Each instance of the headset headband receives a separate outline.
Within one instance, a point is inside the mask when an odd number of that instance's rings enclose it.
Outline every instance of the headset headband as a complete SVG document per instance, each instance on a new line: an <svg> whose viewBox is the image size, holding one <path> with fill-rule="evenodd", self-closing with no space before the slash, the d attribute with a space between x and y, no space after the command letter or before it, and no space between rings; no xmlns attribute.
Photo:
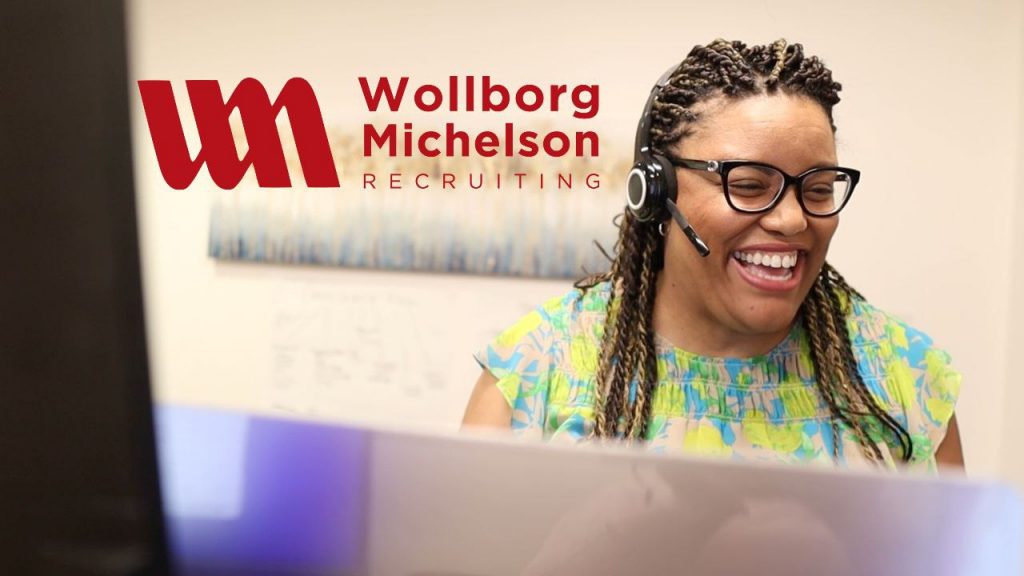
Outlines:
<svg viewBox="0 0 1024 576"><path fill-rule="evenodd" d="M661 76L652 89L645 105L644 110L637 129L635 141L634 163L640 161L644 155L650 154L651 149L650 136L651 115L654 103L661 91L678 68L678 66L674 66L669 69Z"/></svg>

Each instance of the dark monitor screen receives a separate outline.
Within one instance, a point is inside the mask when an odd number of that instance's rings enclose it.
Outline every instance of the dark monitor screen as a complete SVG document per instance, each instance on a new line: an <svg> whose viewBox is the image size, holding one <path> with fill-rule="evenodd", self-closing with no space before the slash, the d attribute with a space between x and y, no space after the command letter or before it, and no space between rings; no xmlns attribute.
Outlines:
<svg viewBox="0 0 1024 576"><path fill-rule="evenodd" d="M120 2L32 1L5 4L0 11L0 258L0 554L0 574L22 576L76 574L165 574L167 569L154 443L141 289L131 161L124 8Z"/></svg>

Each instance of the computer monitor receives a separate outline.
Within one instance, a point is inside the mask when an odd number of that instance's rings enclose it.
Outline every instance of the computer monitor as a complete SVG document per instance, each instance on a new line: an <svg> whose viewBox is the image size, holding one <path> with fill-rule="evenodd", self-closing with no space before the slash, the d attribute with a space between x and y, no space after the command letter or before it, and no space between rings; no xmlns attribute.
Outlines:
<svg viewBox="0 0 1024 576"><path fill-rule="evenodd" d="M0 574L15 576L80 574L159 575L168 573L154 443L139 267L130 142L124 11L120 2L35 1L8 3L0 12L0 241L0 527Z"/></svg>

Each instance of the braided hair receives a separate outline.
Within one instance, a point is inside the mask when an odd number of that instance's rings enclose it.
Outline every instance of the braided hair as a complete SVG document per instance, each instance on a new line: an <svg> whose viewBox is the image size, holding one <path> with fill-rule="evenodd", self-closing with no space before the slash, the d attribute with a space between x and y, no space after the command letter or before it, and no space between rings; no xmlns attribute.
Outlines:
<svg viewBox="0 0 1024 576"><path fill-rule="evenodd" d="M594 436L635 441L647 439L655 386L658 379L653 326L653 308L657 275L664 262L664 241L655 224L641 223L627 210L615 219L620 230L610 270L578 281L575 285L584 292L606 281L612 284L608 305L609 315L602 341L596 381ZM804 55L802 45L779 40L769 45L751 46L719 39L705 46L695 46L662 89L651 111L651 140L655 153L662 155L689 134L701 115L699 104L715 98L737 99L758 94L788 93L810 98L821 106L835 132L832 109L839 100L840 84L832 80L831 72L817 57ZM860 375L846 325L854 300L864 300L827 261L802 305L799 314L809 340L817 390L828 406L832 431L832 454L837 460L841 426L851 431L868 460L880 465L885 459L877 443L883 441L898 449L904 463L911 460L913 444L907 431L874 399Z"/></svg>

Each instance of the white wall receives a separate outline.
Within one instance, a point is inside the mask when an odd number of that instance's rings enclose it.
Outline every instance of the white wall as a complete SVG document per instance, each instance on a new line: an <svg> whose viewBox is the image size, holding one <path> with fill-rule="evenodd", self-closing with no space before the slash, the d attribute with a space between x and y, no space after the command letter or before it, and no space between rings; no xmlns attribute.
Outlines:
<svg viewBox="0 0 1024 576"><path fill-rule="evenodd" d="M764 43L784 36L823 56L845 88L836 111L842 163L860 168L865 176L833 244L832 260L871 300L928 331L952 356L965 377L958 414L971 471L980 475L1015 474L1024 482L1024 462L1002 439L1024 431L1006 406L1024 398L1013 385L1010 364L1024 340L1009 330L1024 312L1011 298L1011 270L1024 271L1024 232L1011 224L1024 210L1016 195L1021 192L1022 15L1019 0L829 3L738 1L726 10L688 1L665 6L610 2L525 2L491 11L476 3L386 5L308 2L299 11L286 4L265 2L162 2L147 0L130 5L133 78L174 80L214 78L229 84L250 75L271 84L302 75L314 84L328 122L347 122L360 110L356 76L406 73L433 80L455 74L500 72L511 81L591 81L601 84L602 151L629 150L636 119L652 81L693 46L720 36ZM267 411L287 409L314 417L409 421L453 427L478 370L469 356L493 331L545 297L561 292L568 283L216 263L205 257L210 192L200 183L183 192L170 190L161 180L136 94L136 159L153 376L160 399ZM426 332L415 338L430 345L432 369L446 371L441 383L420 381L429 375L399 367L401 386L373 387L361 376L351 388L326 390L278 377L283 361L275 325L284 316L320 312L301 303L312 300L345 306L345 298L393 294L400 298ZM390 318L374 335L386 350L409 339L400 318ZM322 333L340 341L352 337L339 319ZM389 304L378 298L373 305L386 316ZM398 345L398 363L410 353Z"/></svg>
<svg viewBox="0 0 1024 576"><path fill-rule="evenodd" d="M1024 384L1020 377L1021 352L1024 348L1024 334L1020 329L1024 324L1024 237L1024 73L1018 77L1021 87L1018 92L1020 101L1016 118L1019 131L1016 167L1016 193L1011 226L1013 245L1012 275L1009 308L1007 317L1008 333L1007 360L1005 377L1006 395L1004 401L1004 420L1002 457L1003 465L1002 475L1024 488L1024 450L1019 445L1019 440L1024 437L1024 419L1021 415L1024 404ZM1019 48L1016 70L1024 70L1024 33L1019 38ZM1024 30L1024 10L1020 10L1021 29Z"/></svg>

